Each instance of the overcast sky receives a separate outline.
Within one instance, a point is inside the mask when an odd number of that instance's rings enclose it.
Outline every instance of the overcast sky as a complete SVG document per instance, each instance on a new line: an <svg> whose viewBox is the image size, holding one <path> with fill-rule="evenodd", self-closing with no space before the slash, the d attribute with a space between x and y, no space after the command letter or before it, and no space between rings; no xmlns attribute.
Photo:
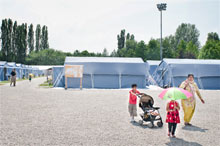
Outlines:
<svg viewBox="0 0 220 146"><path fill-rule="evenodd" d="M102 52L103 48L107 48L109 52L117 48L117 35L121 29L126 29L126 32L132 33L138 41L143 40L147 43L152 38L158 38L160 34L159 24L160 26L159 12L156 7L156 4L162 2L167 2L167 11L163 12L163 36L174 34L176 29L182 22L187 23L195 24L200 32L200 36L199 40L203 46L207 37L207 32L216 32L220 33L220 0L0 0L0 18L11 18L19 23L27 22L28 24L33 23L35 27L37 24L46 25L49 29L49 39L50 47L59 50L71 52L77 49L80 50L87 50L93 52Z"/></svg>

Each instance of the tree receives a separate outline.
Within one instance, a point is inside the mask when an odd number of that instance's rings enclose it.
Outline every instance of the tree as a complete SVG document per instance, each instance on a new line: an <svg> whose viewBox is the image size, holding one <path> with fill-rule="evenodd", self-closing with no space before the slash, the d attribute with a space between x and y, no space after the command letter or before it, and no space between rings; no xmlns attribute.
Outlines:
<svg viewBox="0 0 220 146"><path fill-rule="evenodd" d="M17 62L21 63L25 63L25 61L27 50L27 24L25 23L26 24L22 23L24 24L18 26L17 29L18 36L16 41L17 49L18 49L17 54Z"/></svg>
<svg viewBox="0 0 220 146"><path fill-rule="evenodd" d="M119 50L119 48L117 53L118 55L118 57L126 57L127 50L125 49L127 48L123 48Z"/></svg>
<svg viewBox="0 0 220 146"><path fill-rule="evenodd" d="M8 35L7 30L7 25L8 27L7 23L7 19L3 19L5 20L2 20L1 31L1 38L2 42L1 40L2 46L1 44L2 49L1 47L2 60L8 61L9 60L8 57L8 52L9 54L8 49L7 46L8 46L7 42L8 44L7 39L7 33Z"/></svg>
<svg viewBox="0 0 220 146"><path fill-rule="evenodd" d="M209 33L208 36L206 43L202 48L200 51L199 56L200 59L220 59L220 42L219 37L217 33Z"/></svg>
<svg viewBox="0 0 220 146"><path fill-rule="evenodd" d="M186 58L195 59L198 57L199 53L199 51L196 45L191 42L193 41L190 41L186 46L186 57L185 55Z"/></svg>
<svg viewBox="0 0 220 146"><path fill-rule="evenodd" d="M160 60L160 42L158 40L152 39L151 39L148 44L147 47L146 56L148 61L149 60Z"/></svg>
<svg viewBox="0 0 220 146"><path fill-rule="evenodd" d="M28 36L28 44L29 52L30 54L33 50L34 52L34 34L33 25L32 23L29 27Z"/></svg>
<svg viewBox="0 0 220 146"><path fill-rule="evenodd" d="M64 63L65 57L66 57L65 53L61 52L63 51L58 51L51 49L47 49L43 50L39 50L38 52L34 51L31 52L26 59L26 63L28 64L35 65L63 65Z"/></svg>
<svg viewBox="0 0 220 146"><path fill-rule="evenodd" d="M210 32L212 33L208 33L208 36L207 41L212 40L214 40L219 41L219 37L217 33L215 32Z"/></svg>
<svg viewBox="0 0 220 146"><path fill-rule="evenodd" d="M136 58L137 57L141 57L145 62L146 58L146 45L144 41L139 41L141 42L137 43L137 47L135 51Z"/></svg>
<svg viewBox="0 0 220 146"><path fill-rule="evenodd" d="M80 56L84 56L82 57L86 56L90 56L90 53L86 50L82 51L80 54Z"/></svg>
<svg viewBox="0 0 220 146"><path fill-rule="evenodd" d="M176 56L179 58L186 58L186 47L187 43L183 40L182 39L177 47L177 51L176 54L177 52Z"/></svg>
<svg viewBox="0 0 220 146"><path fill-rule="evenodd" d="M132 34L130 38L130 40L135 40L135 36Z"/></svg>
<svg viewBox="0 0 220 146"><path fill-rule="evenodd" d="M40 47L41 45L41 49L48 49L49 48L48 37L48 31L46 26L44 25L42 28L41 42L41 43Z"/></svg>
<svg viewBox="0 0 220 146"><path fill-rule="evenodd" d="M105 57L109 56L108 52L106 48L105 47L102 53L102 56Z"/></svg>
<svg viewBox="0 0 220 146"><path fill-rule="evenodd" d="M33 51L34 49L34 34L33 27L32 23L27 29L27 24L23 23L20 25L17 24L17 21L14 22L10 19L4 19L2 20L1 29L1 34L0 38L1 48L0 50L1 54L1 60L4 60L9 62L13 61L14 62L25 63L25 59L27 55L27 50L29 47L29 53ZM36 29L37 33L36 35L38 39L36 42L36 46L37 52L40 48L41 44L41 28L39 24ZM49 48L48 37L48 30L46 26L44 26L44 43L42 46L45 48Z"/></svg>
<svg viewBox="0 0 220 146"><path fill-rule="evenodd" d="M41 27L39 23L36 28L35 35L36 42L34 43L36 43L35 46L35 50L38 51L40 50L41 40Z"/></svg>
<svg viewBox="0 0 220 146"><path fill-rule="evenodd" d="M205 45L203 47L200 52L199 58L202 59L220 59L220 41L208 40L210 41L207 41Z"/></svg>
<svg viewBox="0 0 220 146"><path fill-rule="evenodd" d="M17 47L16 41L18 33L17 35L17 21L15 21L13 26L12 39L12 57L13 55L12 60L13 61L15 62L17 59L17 50L18 52Z"/></svg>
<svg viewBox="0 0 220 146"><path fill-rule="evenodd" d="M22 50L23 53L22 56L23 54L22 58L23 56L22 61L21 63L25 63L25 59L27 54L27 44L28 46L27 40L27 36L28 30L27 32L28 27L27 29L27 23L23 24L22 25L22 33L23 31L22 37L22 41L23 49Z"/></svg>
<svg viewBox="0 0 220 146"><path fill-rule="evenodd" d="M80 56L80 51L79 50L75 50L73 54L73 56Z"/></svg>
<svg viewBox="0 0 220 146"><path fill-rule="evenodd" d="M133 34L128 33L126 34L124 29L122 30L121 31L119 35L117 35L118 43L118 49L115 55L115 52L111 52L114 53L110 55L112 56L113 54L114 56L123 57L133 57L137 56L135 54L136 47L137 45L137 41L136 43L135 38Z"/></svg>
<svg viewBox="0 0 220 146"><path fill-rule="evenodd" d="M135 51L137 47L137 42L134 40L133 40L129 39L131 40L126 40L126 54L123 56L130 57L135 57L136 55Z"/></svg>
<svg viewBox="0 0 220 146"><path fill-rule="evenodd" d="M113 57L118 57L118 55L116 51L114 50L113 50L110 56Z"/></svg>
<svg viewBox="0 0 220 146"><path fill-rule="evenodd" d="M163 48L163 58L175 58L175 52L174 54L175 49L174 46L175 40L173 36L171 35L169 36L164 38L162 42Z"/></svg>
<svg viewBox="0 0 220 146"><path fill-rule="evenodd" d="M23 53L22 37L22 32L23 34L22 29L23 29L21 25L18 25L16 30L17 36L16 35L15 45L17 50L16 54L17 52L16 58L16 62L21 62L22 58L22 53L23 55L22 51Z"/></svg>
<svg viewBox="0 0 220 146"><path fill-rule="evenodd" d="M13 58L11 57L13 57L12 52L12 35L13 25L13 21L10 19L5 19L3 20L2 21L1 31L2 49L1 48L2 55L2 59L6 61L12 61Z"/></svg>
<svg viewBox="0 0 220 146"><path fill-rule="evenodd" d="M198 49L200 45L199 40L199 35L200 35L199 31L194 24L190 24L182 23L181 26L180 24L176 30L175 35L175 47L177 47L180 43L182 40L186 42L187 43L189 43L191 40L193 44L197 46Z"/></svg>
<svg viewBox="0 0 220 146"><path fill-rule="evenodd" d="M10 19L8 19L8 23L7 32L8 30L7 35L7 43L8 57L8 61L12 61L13 60L13 56L12 53L13 55L12 48L12 35L13 25L13 21Z"/></svg>
<svg viewBox="0 0 220 146"><path fill-rule="evenodd" d="M2 54L2 50L0 50L0 60L3 60Z"/></svg>
<svg viewBox="0 0 220 146"><path fill-rule="evenodd" d="M126 37L126 41L129 40L130 40L130 33L127 33Z"/></svg>
<svg viewBox="0 0 220 146"><path fill-rule="evenodd" d="M118 43L118 50L119 50L123 48L124 48L125 44L125 29L123 29L122 31L121 29L120 35L117 35Z"/></svg>

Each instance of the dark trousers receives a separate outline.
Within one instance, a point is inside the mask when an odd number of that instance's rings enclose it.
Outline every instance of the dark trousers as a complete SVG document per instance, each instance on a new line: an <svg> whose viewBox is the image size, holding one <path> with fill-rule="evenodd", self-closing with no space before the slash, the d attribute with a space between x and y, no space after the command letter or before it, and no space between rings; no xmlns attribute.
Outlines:
<svg viewBox="0 0 220 146"><path fill-rule="evenodd" d="M168 123L169 134L170 133L173 135L175 135L175 131L177 126L177 123Z"/></svg>
<svg viewBox="0 0 220 146"><path fill-rule="evenodd" d="M16 86L16 76L11 76L11 80L10 87L13 83L13 86Z"/></svg>

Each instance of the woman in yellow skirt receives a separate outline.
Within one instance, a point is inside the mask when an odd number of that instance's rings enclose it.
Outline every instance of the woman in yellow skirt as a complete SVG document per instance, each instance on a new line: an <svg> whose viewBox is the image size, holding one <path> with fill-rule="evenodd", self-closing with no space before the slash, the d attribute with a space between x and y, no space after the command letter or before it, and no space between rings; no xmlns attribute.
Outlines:
<svg viewBox="0 0 220 146"><path fill-rule="evenodd" d="M199 89L197 85L194 81L194 76L193 74L189 74L187 80L183 81L180 86L180 88L182 88L192 93L193 96L187 99L184 99L181 101L184 113L184 119L185 125L189 125L189 126L191 125L190 122L195 110L196 102L195 98L195 94L197 94L203 104L205 103L199 91Z"/></svg>

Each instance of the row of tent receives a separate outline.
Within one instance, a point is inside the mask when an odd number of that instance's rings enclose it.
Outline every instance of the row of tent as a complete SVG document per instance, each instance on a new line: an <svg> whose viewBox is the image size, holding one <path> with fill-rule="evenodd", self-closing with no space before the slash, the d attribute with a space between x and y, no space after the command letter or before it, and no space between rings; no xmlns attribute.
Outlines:
<svg viewBox="0 0 220 146"><path fill-rule="evenodd" d="M21 64L17 64L14 62L12 62L0 61L0 81L8 80L10 77L10 75L13 69L17 70L16 71L16 76L18 79L27 78L28 78L29 74L32 74L37 77L37 76L41 76L43 75L43 71L41 70L38 69L40 68L32 67L27 65Z"/></svg>
<svg viewBox="0 0 220 146"><path fill-rule="evenodd" d="M200 89L220 89L220 60L211 60L205 59L207 60L199 59L164 59L161 61L147 61L148 69L150 73L150 75L147 80L148 85L157 85L164 88L169 87L178 87L181 83L183 81L186 79L188 74L192 74L194 75L194 79Z"/></svg>
<svg viewBox="0 0 220 146"><path fill-rule="evenodd" d="M186 79L188 74L194 74L196 83L199 85L199 88L206 89L220 89L220 60L209 60L187 59L164 59L161 61L150 61L145 62L140 58L131 58L109 57L66 57L64 65L64 66L53 67L52 69L53 73L53 87L65 87L65 82L64 67L66 65L84 65L83 80L83 88L106 88L111 89L126 88L130 88L132 84L137 84L139 88L145 88L150 85L156 85L162 87L176 87L180 85L180 83ZM74 78L67 78L68 88L78 88L80 85L80 79Z"/></svg>

